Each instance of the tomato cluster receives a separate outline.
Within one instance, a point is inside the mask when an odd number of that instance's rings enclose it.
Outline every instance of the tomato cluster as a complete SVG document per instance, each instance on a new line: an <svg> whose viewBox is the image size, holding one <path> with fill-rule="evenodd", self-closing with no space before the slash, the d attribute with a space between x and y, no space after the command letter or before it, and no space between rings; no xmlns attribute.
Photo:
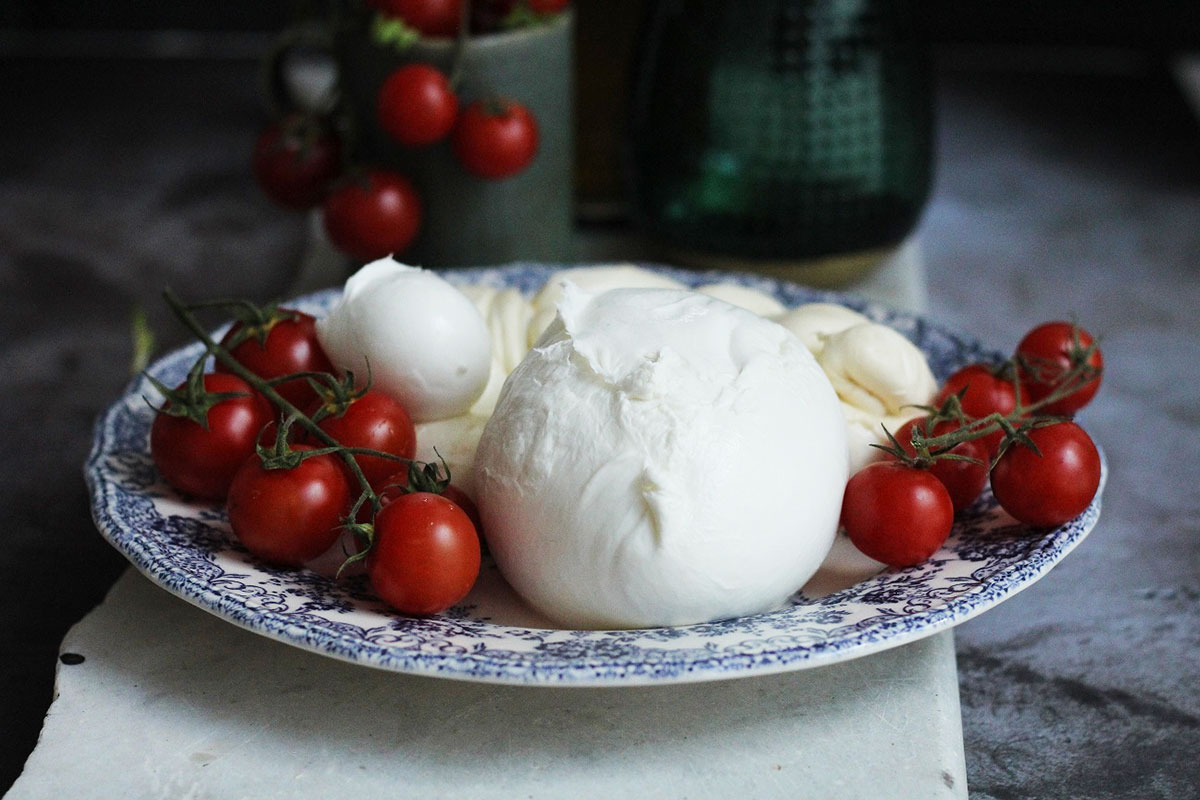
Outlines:
<svg viewBox="0 0 1200 800"><path fill-rule="evenodd" d="M1091 334L1070 322L1050 322L1035 327L1019 342L1013 357L1001 365L969 364L945 380L927 415L908 421L893 434L884 460L869 465L851 477L844 494L841 523L853 543L866 555L893 566L911 566L931 557L950 535L954 516L973 504L989 481L997 503L1017 521L1035 527L1054 527L1075 518L1089 506L1099 486L1101 466L1097 448L1084 430L1067 418L1088 403L1099 389L1104 358Z"/></svg>
<svg viewBox="0 0 1200 800"><path fill-rule="evenodd" d="M332 244L361 262L405 251L420 232L424 211L419 191L405 175L381 167L355 163L336 131L367 123L291 114L262 130L253 153L252 170L265 195L286 208L303 211L321 205L325 229ZM519 174L534 161L540 144L537 120L527 107L512 99L491 95L473 100L460 109L460 101L450 78L431 64L411 63L394 70L382 83L376 101L376 125L403 147L426 148L449 139L452 154L468 173L485 180L500 180ZM462 0L370 0L378 20L397 23L416 37L435 38L484 33L539 23L566 9L567 0L483 0L473 3L470 23L464 29ZM399 40L411 45L413 38Z"/></svg>
<svg viewBox="0 0 1200 800"><path fill-rule="evenodd" d="M469 498L431 465L425 465L423 483L410 480L417 439L411 418L401 404L382 392L353 387L353 375L339 381L317 339L312 317L296 310L238 305L249 310L212 349L217 353L216 371L203 373L205 358L196 361L186 381L173 389L157 384L167 399L151 426L150 453L163 478L179 492L205 500L225 502L232 531L247 550L268 562L298 568L336 546L347 529L359 535L362 546L353 558L366 561L368 575L377 594L396 610L411 614L435 614L459 602L472 587L481 565L478 514Z"/></svg>

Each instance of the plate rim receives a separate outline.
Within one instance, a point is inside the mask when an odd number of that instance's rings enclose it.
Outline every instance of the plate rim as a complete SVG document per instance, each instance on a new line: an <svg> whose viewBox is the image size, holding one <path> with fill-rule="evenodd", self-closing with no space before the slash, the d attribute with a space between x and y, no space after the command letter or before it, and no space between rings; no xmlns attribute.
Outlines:
<svg viewBox="0 0 1200 800"><path fill-rule="evenodd" d="M145 382L141 375L129 382L121 396L94 421L93 445L84 466L94 522L103 537L152 582L193 605L248 631L329 657L387 671L483 683L511 685L577 687L643 686L734 679L819 667L867 656L948 630L979 615L1037 582L1086 538L1098 520L1109 467L1101 449L1101 484L1090 507L1077 520L1038 534L1039 543L1024 559L1009 566L1007 584L983 583L980 590L959 597L933 610L878 622L829 648L795 644L765 653L732 653L713 651L709 658L688 660L682 669L664 673L634 669L617 659L588 659L548 666L534 663L520 668L479 658L471 653L440 654L402 652L386 657L357 648L346 633L325 628L288 634L293 624L269 626L270 613L236 604L190 573L178 583L160 573L161 566L127 541L111 495L119 489L102 468L118 421ZM915 312L906 312L844 293L814 289L760 276L716 270L691 271L663 265L636 264L680 279L694 287L716 279L762 289L777 297L786 294L806 296L805 302L835 302L858 310L879 321L901 318L914 325L930 325L943 334L985 355L994 355L973 338ZM563 268L588 265L517 263L492 267L466 268L438 273L457 283L477 282L506 284L503 276L515 274L549 274ZM195 342L162 355L146 370L151 373L204 348ZM574 631L546 629L547 633L585 636L628 635L664 630ZM288 301L299 305L327 302L339 292L336 288L303 295ZM540 631L496 625L498 629ZM904 570L885 570L883 574L901 574Z"/></svg>

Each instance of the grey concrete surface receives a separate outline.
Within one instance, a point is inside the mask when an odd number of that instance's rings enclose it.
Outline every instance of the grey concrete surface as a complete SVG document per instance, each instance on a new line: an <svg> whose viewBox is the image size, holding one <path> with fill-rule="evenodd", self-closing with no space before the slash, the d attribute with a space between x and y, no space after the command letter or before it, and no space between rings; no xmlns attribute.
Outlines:
<svg viewBox="0 0 1200 800"><path fill-rule="evenodd" d="M1200 392L1195 368L1200 356L1200 129L1164 72L1017 74L942 69L940 89L938 180L922 225L933 315L1005 350L1036 322L1075 313L1082 324L1103 335L1109 374L1084 422L1107 450L1112 471L1101 522L1086 542L1042 582L958 630L957 640L968 780L974 798L1200 798L1200 658ZM93 530L80 472L93 418L127 381L129 311L145 305L165 347L183 341L155 298L165 283L185 294L241 294L262 299L283 291L304 246L304 220L271 208L252 187L247 156L260 117L251 62L53 61L0 59L0 425L8 450L0 466L0 668L0 791L14 780L34 743L52 691L54 661L62 634L100 599L124 566Z"/></svg>

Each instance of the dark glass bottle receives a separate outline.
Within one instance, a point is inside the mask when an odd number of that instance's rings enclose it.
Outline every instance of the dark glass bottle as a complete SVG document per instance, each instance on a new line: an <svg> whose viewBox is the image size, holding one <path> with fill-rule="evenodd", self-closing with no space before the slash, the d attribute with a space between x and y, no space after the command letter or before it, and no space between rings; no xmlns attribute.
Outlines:
<svg viewBox="0 0 1200 800"><path fill-rule="evenodd" d="M932 114L927 49L919 36L915 0L658 0L649 11L636 70L631 116L631 197L634 216L644 230L665 243L684 261L701 265L738 265L805 279L804 265L840 256L844 267L822 276L823 283L853 277L881 250L900 243L915 225L928 194L931 166Z"/></svg>

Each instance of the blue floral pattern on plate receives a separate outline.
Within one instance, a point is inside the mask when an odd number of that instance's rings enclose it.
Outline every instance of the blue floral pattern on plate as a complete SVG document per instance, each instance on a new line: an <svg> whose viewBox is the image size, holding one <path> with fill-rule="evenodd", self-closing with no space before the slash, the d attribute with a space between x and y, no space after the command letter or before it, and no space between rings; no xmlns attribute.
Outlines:
<svg viewBox="0 0 1200 800"><path fill-rule="evenodd" d="M987 493L959 519L949 540L930 560L913 568L887 569L827 593L804 587L784 608L750 617L672 628L597 631L559 630L540 622L516 598L492 565L486 565L476 588L461 605L428 619L393 614L373 596L363 577L335 581L314 571L272 568L248 554L232 536L222 507L188 502L160 481L147 450L153 412L145 400L158 395L145 378L132 382L125 395L97 421L93 448L85 467L95 521L101 533L143 573L164 588L229 621L264 635L329 656L389 670L482 682L579 686L652 684L732 678L819 666L866 655L945 630L990 608L1039 579L1085 537L1099 519L1100 495L1078 519L1052 530L1030 530L1013 522ZM900 331L922 348L939 380L964 363L1001 358L970 339L923 319L850 297L746 275L699 273L656 267L690 286L723 280L765 290L790 307L807 302L840 302ZM523 264L445 273L452 282L514 287L531 294L560 266ZM198 344L165 356L149 372L170 386L179 381L202 349ZM320 316L338 295L332 290L299 299L295 305Z"/></svg>

